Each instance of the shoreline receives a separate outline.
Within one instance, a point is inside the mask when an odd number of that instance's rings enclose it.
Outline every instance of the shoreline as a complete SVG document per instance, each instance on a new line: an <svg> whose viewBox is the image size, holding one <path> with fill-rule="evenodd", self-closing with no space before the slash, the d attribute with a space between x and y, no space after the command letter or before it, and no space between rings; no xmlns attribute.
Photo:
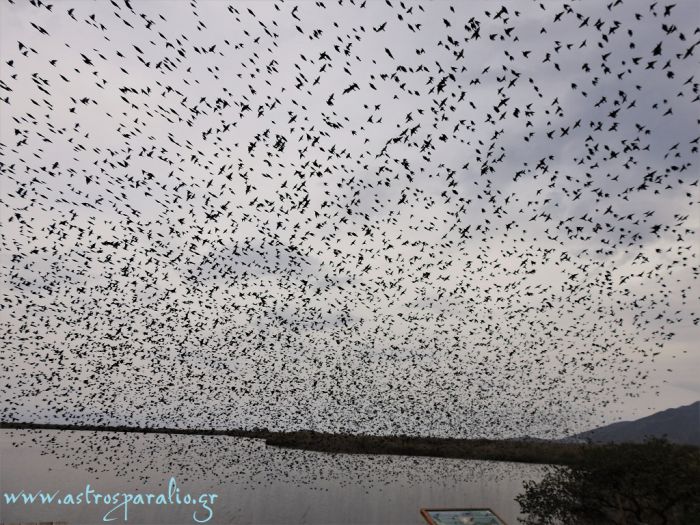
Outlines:
<svg viewBox="0 0 700 525"><path fill-rule="evenodd" d="M533 441L441 438L404 436L380 436L315 432L310 430L283 432L255 429L250 430L236 429L223 430L213 429L185 429L161 427L144 427L29 423L17 422L0 422L0 430L56 430L171 434L232 437L260 439L268 446L328 453L399 455L422 457L438 457L458 459L515 462L519 463L568 465L578 462L589 445L585 444L550 441Z"/></svg>

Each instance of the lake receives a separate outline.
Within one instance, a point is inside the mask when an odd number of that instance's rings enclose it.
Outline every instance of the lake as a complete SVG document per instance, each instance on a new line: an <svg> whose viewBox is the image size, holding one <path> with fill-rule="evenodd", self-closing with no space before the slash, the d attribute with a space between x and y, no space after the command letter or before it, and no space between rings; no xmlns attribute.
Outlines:
<svg viewBox="0 0 700 525"><path fill-rule="evenodd" d="M0 519L1 523L59 521L70 524L103 523L103 517L117 523L126 523L143 524L191 524L200 521L210 523L275 525L388 524L424 524L418 510L422 507L490 507L510 525L516 525L519 507L513 498L521 491L524 479L541 479L545 466L512 463L421 457L333 454L269 447L261 440L229 437L46 430L0 430ZM63 503L7 503L7 493L54 493Z"/></svg>

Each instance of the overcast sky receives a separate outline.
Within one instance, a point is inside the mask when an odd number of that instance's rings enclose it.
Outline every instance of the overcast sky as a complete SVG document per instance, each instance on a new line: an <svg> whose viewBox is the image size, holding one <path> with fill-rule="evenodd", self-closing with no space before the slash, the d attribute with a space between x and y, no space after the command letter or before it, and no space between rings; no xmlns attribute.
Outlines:
<svg viewBox="0 0 700 525"><path fill-rule="evenodd" d="M2 298L0 316L7 398L2 405L2 419L181 426L298 428L475 436L558 435L700 399L698 264L698 48L698 3L580 2L174 2L33 2L0 3L0 186Z"/></svg>

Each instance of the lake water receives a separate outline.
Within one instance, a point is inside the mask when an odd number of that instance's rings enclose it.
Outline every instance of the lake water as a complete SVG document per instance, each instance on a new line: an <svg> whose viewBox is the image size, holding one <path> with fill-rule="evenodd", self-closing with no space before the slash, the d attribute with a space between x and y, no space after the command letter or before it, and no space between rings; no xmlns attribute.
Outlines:
<svg viewBox="0 0 700 525"><path fill-rule="evenodd" d="M111 523L124 523L125 506L128 524L190 524L209 519L207 523L276 525L307 524L421 524L420 507L490 507L510 525L517 524L518 506L513 497L521 491L524 480L541 478L545 467L523 464L420 457L332 454L267 447L263 441L228 437L62 431L0 430L0 523L62 521L69 524L100 523L110 510ZM23 491L30 493L59 491L57 497L71 495L72 499L58 503L7 504L6 493ZM144 498L142 504L125 503L123 493ZM122 493L107 505L101 500L118 492ZM90 504L77 503L78 494L91 500ZM103 497L98 503L94 502L96 492ZM92 492L85 496L87 483ZM152 494L149 506L146 494Z"/></svg>

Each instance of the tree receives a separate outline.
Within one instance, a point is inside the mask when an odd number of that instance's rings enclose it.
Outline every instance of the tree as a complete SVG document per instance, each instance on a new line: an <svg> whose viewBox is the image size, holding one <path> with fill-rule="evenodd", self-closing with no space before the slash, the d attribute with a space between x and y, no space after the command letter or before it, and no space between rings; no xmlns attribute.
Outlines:
<svg viewBox="0 0 700 525"><path fill-rule="evenodd" d="M602 525L606 524L629 525L700 525L700 448L671 444L663 440L655 439L642 444L624 444L590 445L584 451L580 460L566 467L552 467L540 482L526 481L524 493L516 497L526 518L518 520L527 525Z"/></svg>

